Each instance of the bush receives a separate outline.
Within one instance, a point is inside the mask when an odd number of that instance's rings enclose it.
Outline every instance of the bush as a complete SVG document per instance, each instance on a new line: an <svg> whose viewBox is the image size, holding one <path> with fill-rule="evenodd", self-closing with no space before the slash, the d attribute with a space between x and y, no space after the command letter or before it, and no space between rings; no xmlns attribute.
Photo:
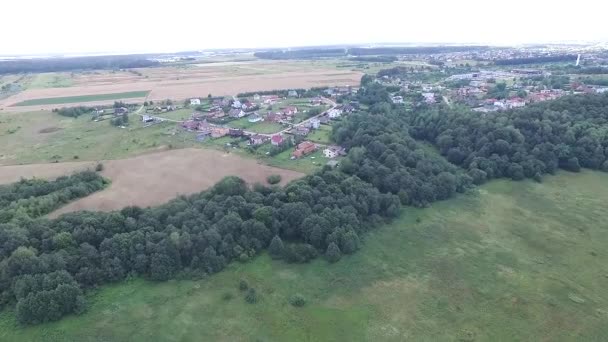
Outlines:
<svg viewBox="0 0 608 342"><path fill-rule="evenodd" d="M105 166L101 163L98 163L95 168L95 171L99 172L103 171L104 167Z"/></svg>
<svg viewBox="0 0 608 342"><path fill-rule="evenodd" d="M249 289L249 286L246 280L241 280L239 283L239 288L241 291L245 291Z"/></svg>
<svg viewBox="0 0 608 342"><path fill-rule="evenodd" d="M267 177L267 182L270 184L277 184L281 181L282 177L279 175L274 174Z"/></svg>
<svg viewBox="0 0 608 342"><path fill-rule="evenodd" d="M295 307L301 307L305 305L306 304L306 300L305 299L302 295L298 294L292 295L289 299L290 304L294 306Z"/></svg>
<svg viewBox="0 0 608 342"><path fill-rule="evenodd" d="M230 292L226 292L222 294L222 300L227 301L231 300L234 297L232 293Z"/></svg>
<svg viewBox="0 0 608 342"><path fill-rule="evenodd" d="M258 301L258 297L255 289L253 288L249 288L245 296L245 301L248 303L253 304L257 302Z"/></svg>
<svg viewBox="0 0 608 342"><path fill-rule="evenodd" d="M332 263L339 261L341 257L341 252L338 246L333 242L331 243L330 243L326 251L325 255L327 260Z"/></svg>

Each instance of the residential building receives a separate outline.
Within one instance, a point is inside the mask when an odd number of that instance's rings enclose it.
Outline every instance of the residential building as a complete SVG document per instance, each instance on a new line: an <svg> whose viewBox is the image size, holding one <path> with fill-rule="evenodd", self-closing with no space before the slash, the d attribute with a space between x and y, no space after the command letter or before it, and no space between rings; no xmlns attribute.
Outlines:
<svg viewBox="0 0 608 342"><path fill-rule="evenodd" d="M191 100L190 98L190 105L200 105L201 103L200 99L196 98L192 98Z"/></svg>
<svg viewBox="0 0 608 342"><path fill-rule="evenodd" d="M425 101L427 104L431 104L436 102L435 98L435 94L433 93L422 93L423 98L424 96Z"/></svg>
<svg viewBox="0 0 608 342"><path fill-rule="evenodd" d="M252 145L259 145L263 144L266 139L264 136L255 134L249 137L250 143Z"/></svg>
<svg viewBox="0 0 608 342"><path fill-rule="evenodd" d="M218 138L223 137L229 134L230 129L229 128L221 127L211 127L211 137L214 138Z"/></svg>
<svg viewBox="0 0 608 342"><path fill-rule="evenodd" d="M309 128L302 125L298 126L294 129L294 134L302 136L306 136L307 135L310 133L310 129Z"/></svg>
<svg viewBox="0 0 608 342"><path fill-rule="evenodd" d="M261 97L259 94L255 94L253 97L253 100L256 101L260 101Z"/></svg>
<svg viewBox="0 0 608 342"><path fill-rule="evenodd" d="M275 146L281 145L284 141L284 139L282 135L280 134L276 134L271 137L271 144Z"/></svg>
<svg viewBox="0 0 608 342"><path fill-rule="evenodd" d="M128 109L129 108L123 107L118 107L120 108L115 108L114 110L114 114L125 114L129 112Z"/></svg>
<svg viewBox="0 0 608 342"><path fill-rule="evenodd" d="M297 91L293 90L289 90L288 93L288 97L298 97L298 95Z"/></svg>
<svg viewBox="0 0 608 342"><path fill-rule="evenodd" d="M254 103L250 102L246 102L242 104L241 108L245 111L252 111L259 107L258 106L258 105Z"/></svg>
<svg viewBox="0 0 608 342"><path fill-rule="evenodd" d="M257 113L253 113L255 114L250 115L248 119L248 122L252 123L256 123L264 120L262 119L264 118L260 117Z"/></svg>
<svg viewBox="0 0 608 342"><path fill-rule="evenodd" d="M404 100L402 96L393 96L391 99L394 104L403 104L404 102Z"/></svg>
<svg viewBox="0 0 608 342"><path fill-rule="evenodd" d="M332 159L344 154L345 154L344 148L343 148L339 146L329 146L323 150L323 153L326 158L328 158Z"/></svg>
<svg viewBox="0 0 608 342"><path fill-rule="evenodd" d="M335 108L333 109L332 109L327 112L327 116L331 119L339 118L341 116L342 112L340 109Z"/></svg>
<svg viewBox="0 0 608 342"><path fill-rule="evenodd" d="M233 104L232 102L232 107L237 109L242 108L242 104L238 99L234 99Z"/></svg>
<svg viewBox="0 0 608 342"><path fill-rule="evenodd" d="M326 115L321 115L323 116L319 116L318 119L321 125L322 124L329 124L330 120L331 122L330 118Z"/></svg>
<svg viewBox="0 0 608 342"><path fill-rule="evenodd" d="M268 105L275 104L279 99L280 98L276 95L265 95L267 96L262 96L263 103Z"/></svg>
<svg viewBox="0 0 608 342"><path fill-rule="evenodd" d="M286 115L293 115L298 113L298 111L297 107L293 106L289 106L282 109L282 113Z"/></svg>
<svg viewBox="0 0 608 342"><path fill-rule="evenodd" d="M246 114L242 109L238 108L239 109L235 108L229 111L229 116L235 118L242 118L242 117L246 116Z"/></svg>
<svg viewBox="0 0 608 342"><path fill-rule="evenodd" d="M244 135L244 131L241 129L229 129L229 130L228 134L232 137L240 137Z"/></svg>
<svg viewBox="0 0 608 342"><path fill-rule="evenodd" d="M152 116L147 115L143 115L142 118L142 122L147 123L156 121L154 120L156 119Z"/></svg>
<svg viewBox="0 0 608 342"><path fill-rule="evenodd" d="M313 118L309 120L309 122L310 128L314 129L318 129L319 128L321 123L319 119L317 118Z"/></svg>
<svg viewBox="0 0 608 342"><path fill-rule="evenodd" d="M316 97L312 99L311 98L310 102L312 106L318 106L322 104L323 103L323 99L320 97Z"/></svg>
<svg viewBox="0 0 608 342"><path fill-rule="evenodd" d="M292 158L300 158L316 151L317 147L315 144L309 141L304 141L296 146L296 148L292 153Z"/></svg>
<svg viewBox="0 0 608 342"><path fill-rule="evenodd" d="M516 97L506 101L506 106L509 108L515 108L524 107L525 105L525 101L522 99L518 97Z"/></svg>

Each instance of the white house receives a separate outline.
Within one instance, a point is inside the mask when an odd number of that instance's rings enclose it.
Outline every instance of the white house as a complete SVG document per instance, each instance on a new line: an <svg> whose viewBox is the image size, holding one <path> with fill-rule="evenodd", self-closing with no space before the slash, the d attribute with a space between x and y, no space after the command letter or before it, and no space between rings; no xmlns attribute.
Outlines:
<svg viewBox="0 0 608 342"><path fill-rule="evenodd" d="M317 118L313 118L309 120L310 126L310 127L314 129L318 129L320 126L320 120Z"/></svg>
<svg viewBox="0 0 608 342"><path fill-rule="evenodd" d="M344 152L343 148L339 146L330 146L326 148L323 151L324 156L331 159L335 158Z"/></svg>
<svg viewBox="0 0 608 342"><path fill-rule="evenodd" d="M264 119L257 114L254 114L250 116L249 115L248 122L253 123L259 122L263 120Z"/></svg>
<svg viewBox="0 0 608 342"><path fill-rule="evenodd" d="M190 98L190 105L200 105L201 103L200 99L196 98L192 98L191 100Z"/></svg>
<svg viewBox="0 0 608 342"><path fill-rule="evenodd" d="M242 103L237 99L235 99L232 105L233 108L242 108Z"/></svg>
<svg viewBox="0 0 608 342"><path fill-rule="evenodd" d="M259 94L255 94L253 97L253 100L256 101L260 101L261 98Z"/></svg>
<svg viewBox="0 0 608 342"><path fill-rule="evenodd" d="M293 90L289 90L288 93L288 97L298 97L298 95L297 91Z"/></svg>
<svg viewBox="0 0 608 342"><path fill-rule="evenodd" d="M342 112L341 110L337 109L332 109L328 111L327 114L330 119L339 118L341 116Z"/></svg>
<svg viewBox="0 0 608 342"><path fill-rule="evenodd" d="M404 100L402 96L393 96L392 98L392 102L395 104L403 104L404 102Z"/></svg>

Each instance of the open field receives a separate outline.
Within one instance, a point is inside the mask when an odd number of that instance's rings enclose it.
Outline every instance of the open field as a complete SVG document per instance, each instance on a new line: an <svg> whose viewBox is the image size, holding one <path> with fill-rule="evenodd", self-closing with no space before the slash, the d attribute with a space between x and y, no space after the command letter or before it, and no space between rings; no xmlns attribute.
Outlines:
<svg viewBox="0 0 608 342"><path fill-rule="evenodd" d="M51 105L79 103L106 101L111 100L110 101L134 98L145 97L148 95L149 91L132 91L134 92L113 93L89 95L85 95L65 97L56 97L32 99L19 102L14 104L14 106L24 106L47 105Z"/></svg>
<svg viewBox="0 0 608 342"><path fill-rule="evenodd" d="M336 68L336 62L316 61L277 61L255 60L232 64L218 63L208 63L203 66L186 65L136 69L129 71L102 71L75 73L55 73L53 77L61 81L58 88L33 87L1 101L0 108L5 108L29 100L54 97L66 97L151 90L148 99L155 101L169 99L180 100L193 97L204 97L209 94L218 95L231 95L242 92L281 89L344 85L358 85L363 72ZM54 108L51 104L39 104L26 107L15 107L10 110L28 111ZM132 102L143 102L144 96L134 96L126 100ZM42 79L38 83L46 86L54 81ZM109 104L110 100L96 101L93 105ZM67 81L73 86L64 87Z"/></svg>
<svg viewBox="0 0 608 342"><path fill-rule="evenodd" d="M332 127L328 125L321 125L320 124L319 129L314 130L305 138L310 141L326 145L331 144L330 137L332 131Z"/></svg>
<svg viewBox="0 0 608 342"><path fill-rule="evenodd" d="M192 149L182 149L162 152L150 153L126 159L103 161L104 167L102 174L113 182L107 189L71 203L50 215L55 217L62 213L83 210L101 210L105 211L119 209L132 204L143 207L162 204L179 195L195 193L207 189L226 176L235 175L240 177L251 184L257 182L266 184L266 177L273 174L281 175L283 184L304 175L297 172L275 168L259 164L255 160L242 158L233 154L226 154L214 150ZM94 167L97 163L85 162L17 165L0 167L0 183L8 183L17 181L22 177L52 178L90 167Z"/></svg>
<svg viewBox="0 0 608 342"><path fill-rule="evenodd" d="M320 259L309 264L291 265L262 256L247 264L233 264L221 273L199 281L173 281L158 283L138 279L105 287L90 296L90 307L87 313L40 326L19 329L10 310L0 313L0 341L13 341L344 341L606 341L608 334L607 244L608 230L601 222L608 220L605 204L608 199L608 174L585 171L580 174L559 173L546 178L544 183L501 181L491 182L475 192L422 209L406 208L400 219L367 235L361 251L332 265ZM258 304L247 304L238 289L238 282L244 278L261 294ZM287 301L296 292L308 299L304 308L293 308ZM233 299L222 299L229 292Z"/></svg>

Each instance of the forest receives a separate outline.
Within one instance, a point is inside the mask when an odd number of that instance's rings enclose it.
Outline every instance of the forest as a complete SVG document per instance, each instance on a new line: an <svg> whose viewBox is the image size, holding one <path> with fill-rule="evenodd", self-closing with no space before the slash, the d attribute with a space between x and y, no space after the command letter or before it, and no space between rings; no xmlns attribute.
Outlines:
<svg viewBox="0 0 608 342"><path fill-rule="evenodd" d="M511 111L481 114L457 107L423 106L410 110L391 104L387 88L367 80L355 97L369 110L349 115L333 127L332 140L348 149L348 154L336 169L328 167L282 187L255 184L251 187L238 177L227 177L207 191L189 196L182 196L163 205L149 208L128 207L114 212L75 212L51 220L40 217L62 203L103 187L104 181L93 172L59 179L55 182L23 181L0 189L0 201L10 212L1 214L0 239L0 304L14 308L20 324L37 324L86 310L85 292L97 286L131 277L141 277L161 281L178 277L199 278L218 272L231 262L246 262L263 251L286 262L303 263L320 256L334 263L344 255L355 253L361 247L366 232L400 215L402 205L423 207L465 191L492 178L507 177L518 180L530 177L542 182L542 175L561 168L576 172L582 167L608 170L608 113L608 95L571 96ZM22 203L13 209L8 203Z"/></svg>
<svg viewBox="0 0 608 342"><path fill-rule="evenodd" d="M125 55L123 56L95 56L79 57L57 58L45 58L23 59L0 61L0 74L23 73L55 72L64 71L87 70L110 69L122 69L148 67L156 66L160 63L147 59L147 55Z"/></svg>

